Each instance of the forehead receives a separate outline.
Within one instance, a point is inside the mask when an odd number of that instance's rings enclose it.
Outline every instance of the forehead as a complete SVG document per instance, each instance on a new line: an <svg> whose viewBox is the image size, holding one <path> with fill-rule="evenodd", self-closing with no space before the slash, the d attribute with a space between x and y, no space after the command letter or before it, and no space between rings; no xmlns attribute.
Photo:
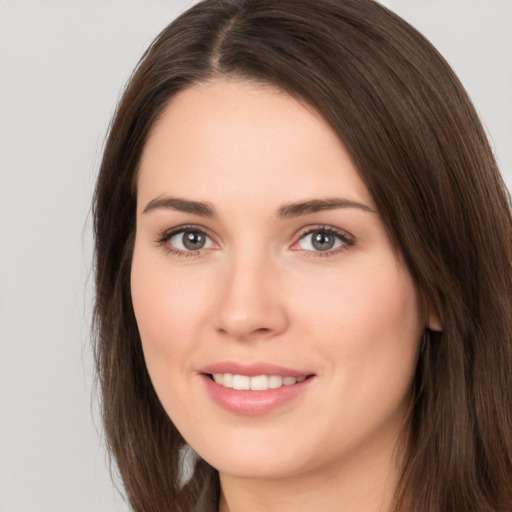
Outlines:
<svg viewBox="0 0 512 512"><path fill-rule="evenodd" d="M352 199L371 203L371 198L347 152L334 132L318 113L286 93L273 88L240 81L216 80L184 90L172 99L151 131L142 156L138 180L138 195L142 202L162 194L185 195L200 200L210 199L229 200L229 196L268 197L292 201L305 196L324 197L340 193Z"/></svg>

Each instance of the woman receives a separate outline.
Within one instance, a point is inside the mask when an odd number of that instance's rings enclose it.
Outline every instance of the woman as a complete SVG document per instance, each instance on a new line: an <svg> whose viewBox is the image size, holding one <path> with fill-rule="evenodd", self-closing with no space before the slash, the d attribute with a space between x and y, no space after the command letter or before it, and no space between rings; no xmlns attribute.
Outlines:
<svg viewBox="0 0 512 512"><path fill-rule="evenodd" d="M476 112L452 70L425 39L399 18L371 0L208 0L195 5L164 30L147 51L131 79L111 126L95 194L97 363L107 441L121 475L132 508L137 511L257 511L261 510L428 511L504 511L512 509L512 470L511 215L506 191ZM193 475L185 474L193 452Z"/></svg>

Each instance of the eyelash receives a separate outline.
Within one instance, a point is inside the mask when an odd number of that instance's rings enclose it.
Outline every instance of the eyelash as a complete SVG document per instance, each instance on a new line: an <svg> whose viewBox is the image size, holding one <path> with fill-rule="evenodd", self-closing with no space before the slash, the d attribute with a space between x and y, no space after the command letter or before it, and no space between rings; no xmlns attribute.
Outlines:
<svg viewBox="0 0 512 512"><path fill-rule="evenodd" d="M355 244L355 240L353 236L344 231L330 226L319 225L308 227L299 232L297 240L292 246L293 247L310 235L316 232L321 232L329 236L333 236L341 242L341 246L325 251L315 251L311 250L291 249L297 251L301 251L308 257L328 257L343 252ZM202 255L206 249L190 250L185 251L168 244L169 240L174 236L187 231L194 231L205 235L208 239L212 240L204 228L194 225L183 225L172 229L165 231L158 236L156 242L158 246L163 246L167 252L183 258L198 257Z"/></svg>

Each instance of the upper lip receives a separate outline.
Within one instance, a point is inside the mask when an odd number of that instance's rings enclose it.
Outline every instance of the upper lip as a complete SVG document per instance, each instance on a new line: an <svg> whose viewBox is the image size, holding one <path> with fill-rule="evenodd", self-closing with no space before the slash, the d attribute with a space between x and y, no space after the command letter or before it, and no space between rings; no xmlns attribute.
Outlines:
<svg viewBox="0 0 512 512"><path fill-rule="evenodd" d="M285 377L306 377L313 374L310 372L277 365L271 363L261 362L246 364L229 361L211 363L198 371L203 374L228 373L248 376L250 377L262 375L275 375Z"/></svg>

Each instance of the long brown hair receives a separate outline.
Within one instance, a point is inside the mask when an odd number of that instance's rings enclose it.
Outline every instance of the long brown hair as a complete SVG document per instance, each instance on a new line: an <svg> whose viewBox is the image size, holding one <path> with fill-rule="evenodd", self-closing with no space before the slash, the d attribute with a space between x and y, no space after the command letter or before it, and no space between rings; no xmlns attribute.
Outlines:
<svg viewBox="0 0 512 512"><path fill-rule="evenodd" d="M136 512L216 510L219 490L217 471L199 459L193 477L185 484L180 467L180 451L185 443L156 398L145 364L131 301L129 278L135 226L137 167L149 132L170 99L181 89L221 76L239 78L274 85L312 106L325 118L351 155L378 208L392 240L404 258L426 303L437 311L443 323L443 332L426 331L417 368L401 481L396 493L396 510L423 512L500 512L512 510L512 221L508 196L480 121L465 91L446 62L424 37L393 13L371 0L204 0L191 8L167 27L147 50L130 80L111 125L96 188L93 207L96 250L95 354L107 443L122 478L130 504Z"/></svg>

